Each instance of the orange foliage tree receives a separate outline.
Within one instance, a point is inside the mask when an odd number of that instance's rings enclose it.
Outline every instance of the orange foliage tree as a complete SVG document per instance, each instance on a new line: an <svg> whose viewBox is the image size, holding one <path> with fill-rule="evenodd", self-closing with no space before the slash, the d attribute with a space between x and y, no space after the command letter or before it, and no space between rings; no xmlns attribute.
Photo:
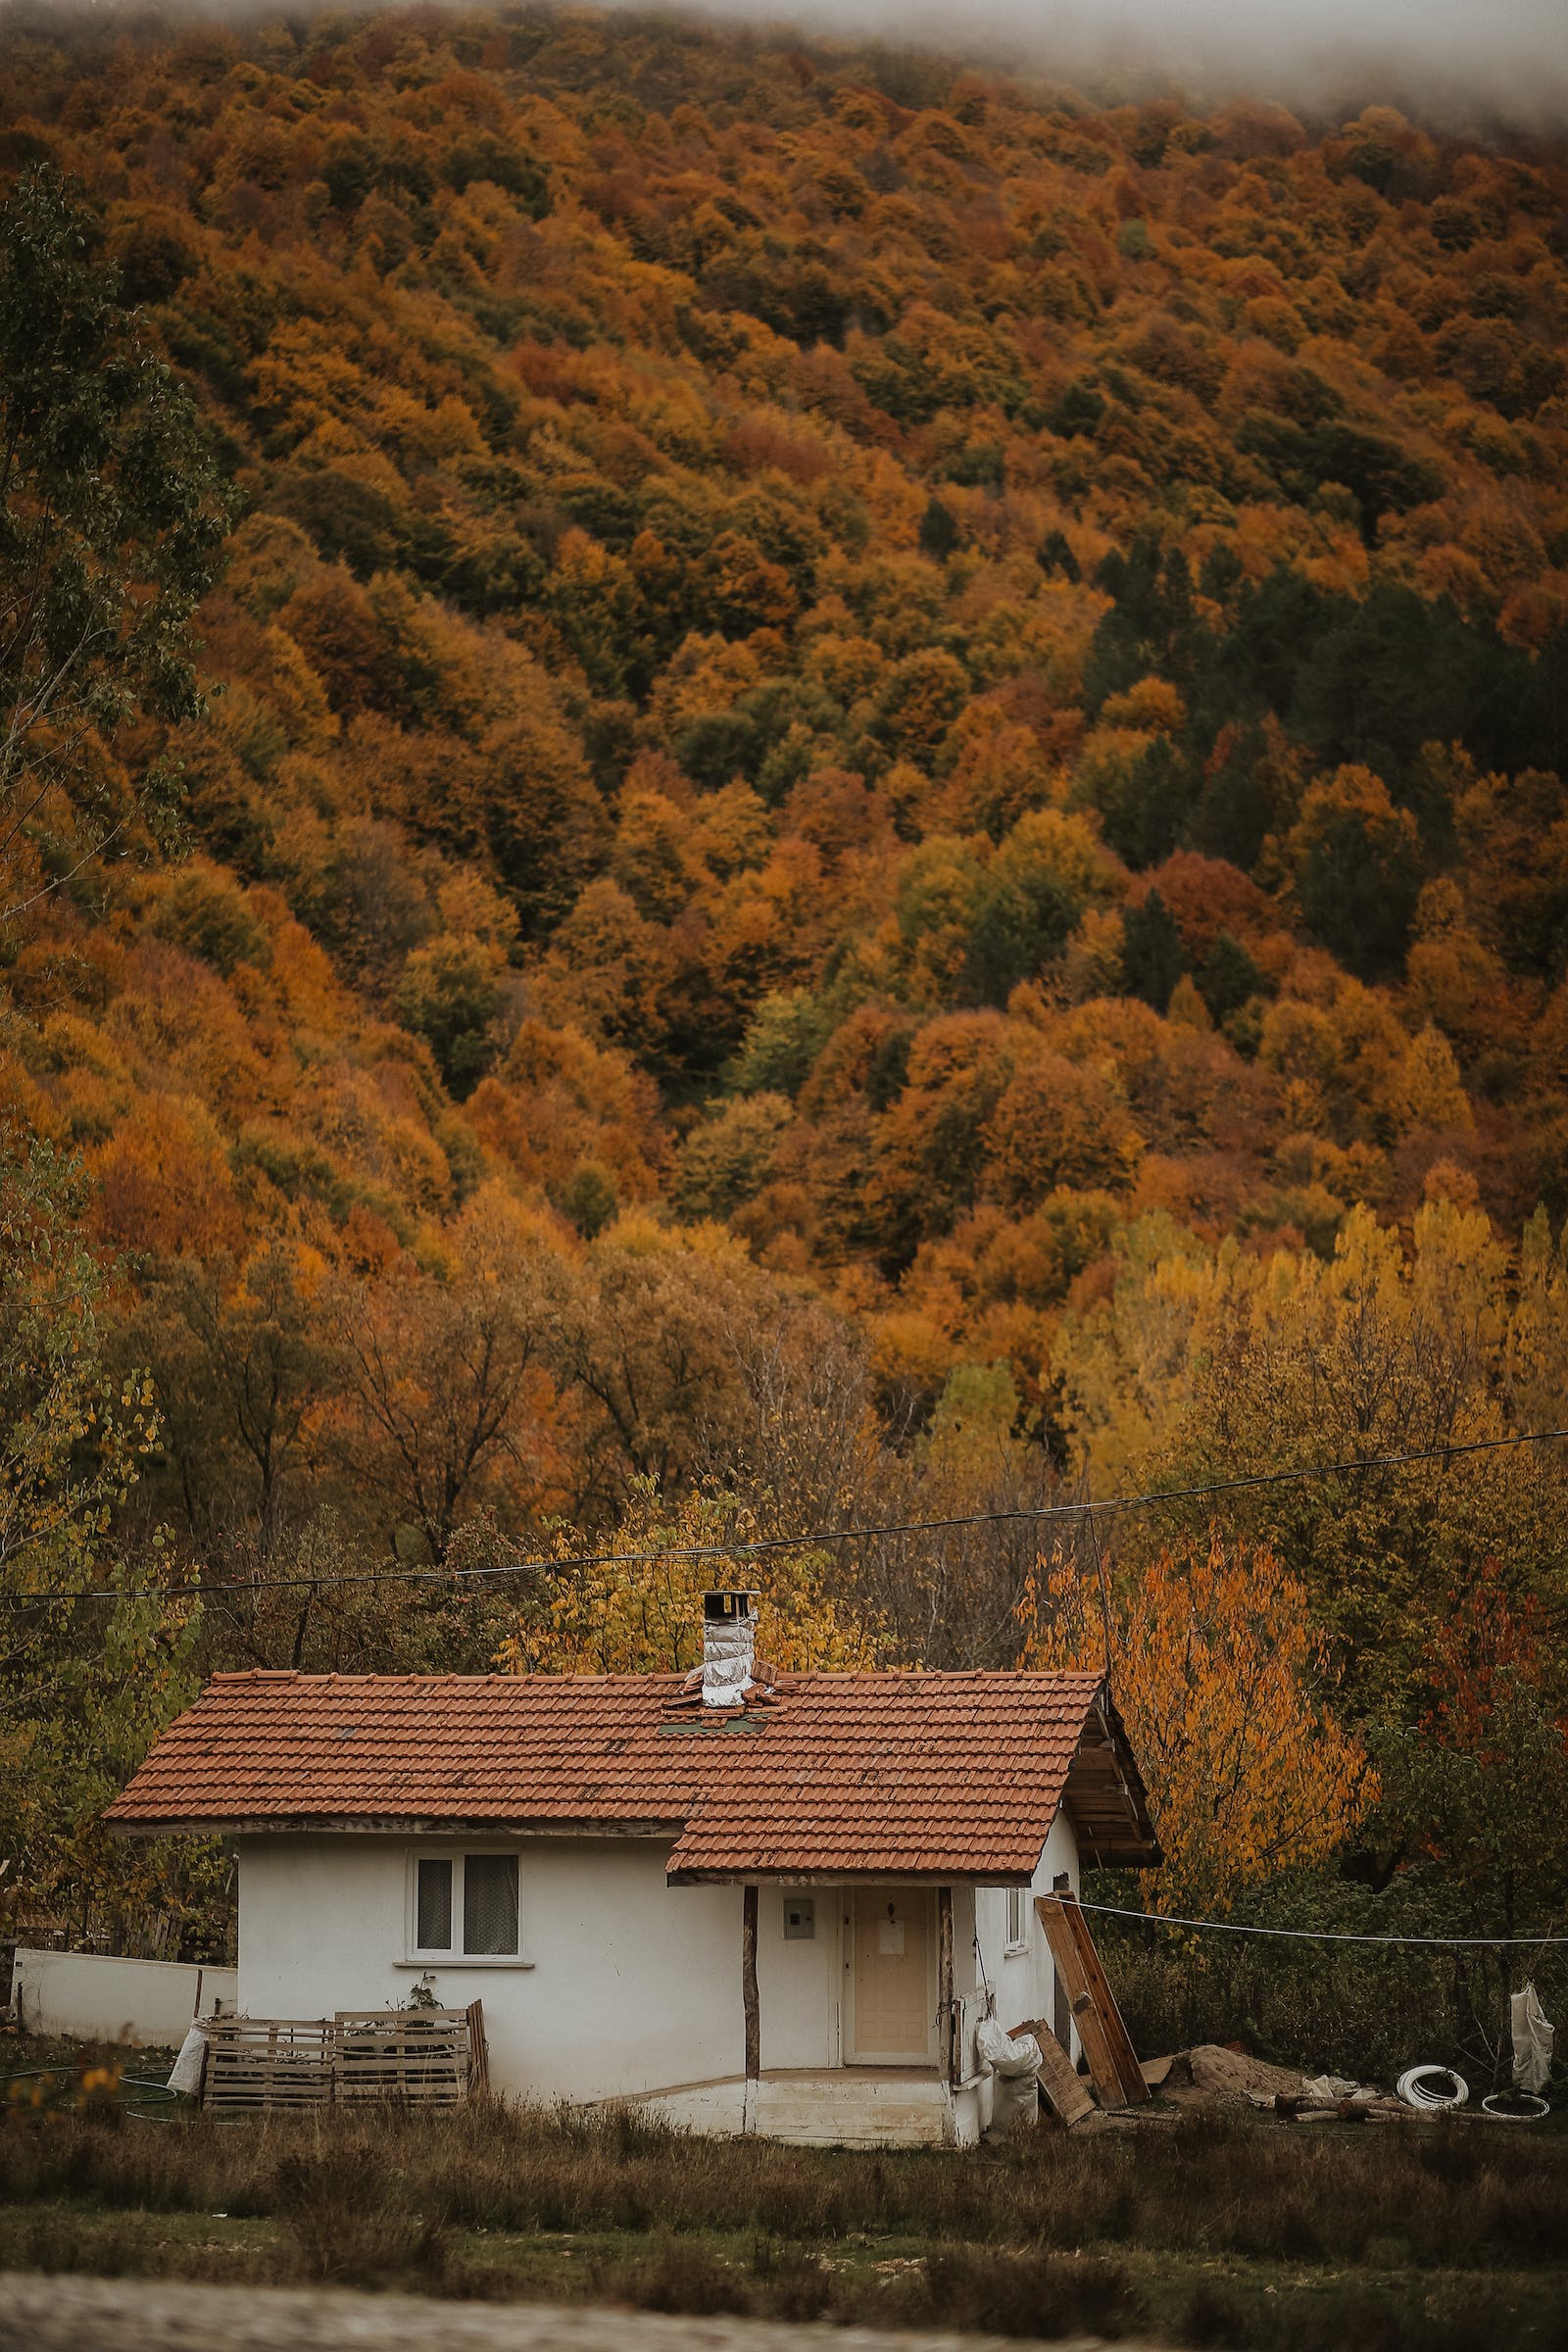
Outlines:
<svg viewBox="0 0 1568 2352"><path fill-rule="evenodd" d="M1345 1840L1376 1790L1360 1740L1338 1724L1323 1697L1327 1667L1323 1642L1310 1623L1305 1590L1269 1548L1211 1535L1209 1541L1162 1550L1147 1567L1102 1594L1098 1580L1057 1548L1028 1579L1020 1605L1027 1667L1104 1666L1144 1772L1165 1859L1163 1869L1144 1876L1145 1898L1160 1911L1229 1909L1238 1886L1288 1867L1320 1864Z"/></svg>

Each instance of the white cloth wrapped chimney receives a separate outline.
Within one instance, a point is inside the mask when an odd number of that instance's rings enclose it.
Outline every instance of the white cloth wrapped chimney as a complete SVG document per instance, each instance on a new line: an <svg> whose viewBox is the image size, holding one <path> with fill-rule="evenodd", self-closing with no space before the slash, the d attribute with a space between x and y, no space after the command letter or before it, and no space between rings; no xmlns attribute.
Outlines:
<svg viewBox="0 0 1568 2352"><path fill-rule="evenodd" d="M704 1605L704 1655L702 1696L705 1706L732 1708L742 1705L752 1685L755 1644L754 1593L740 1590L706 1593Z"/></svg>

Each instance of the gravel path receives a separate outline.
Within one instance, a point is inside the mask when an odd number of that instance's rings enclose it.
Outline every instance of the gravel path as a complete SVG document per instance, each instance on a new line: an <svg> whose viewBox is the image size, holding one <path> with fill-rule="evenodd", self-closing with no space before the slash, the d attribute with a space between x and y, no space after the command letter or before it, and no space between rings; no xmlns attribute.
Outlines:
<svg viewBox="0 0 1568 2352"><path fill-rule="evenodd" d="M944 2332L908 2334L734 2319L669 2318L616 2309L434 2302L405 2296L14 2274L0 2277L0 2352L338 2352L341 2347L373 2347L375 2352L1005 2352L1001 2339ZM1059 2339L1054 2352L1100 2352L1100 2338Z"/></svg>

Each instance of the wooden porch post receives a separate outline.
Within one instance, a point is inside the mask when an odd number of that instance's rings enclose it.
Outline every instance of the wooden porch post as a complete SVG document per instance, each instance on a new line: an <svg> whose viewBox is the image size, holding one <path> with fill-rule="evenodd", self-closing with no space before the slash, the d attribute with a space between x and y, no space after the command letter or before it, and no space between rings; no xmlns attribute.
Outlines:
<svg viewBox="0 0 1568 2352"><path fill-rule="evenodd" d="M939 1940L939 2065L944 2080L951 2084L958 2082L957 2061L958 2040L955 2003L954 1911L953 1892L951 1886L941 1886L937 1894Z"/></svg>
<svg viewBox="0 0 1568 2352"><path fill-rule="evenodd" d="M743 2130L755 2130L760 2071L760 2012L757 1968L759 1894L757 1886L749 1883L743 1888L742 1956L744 2023L744 2052Z"/></svg>

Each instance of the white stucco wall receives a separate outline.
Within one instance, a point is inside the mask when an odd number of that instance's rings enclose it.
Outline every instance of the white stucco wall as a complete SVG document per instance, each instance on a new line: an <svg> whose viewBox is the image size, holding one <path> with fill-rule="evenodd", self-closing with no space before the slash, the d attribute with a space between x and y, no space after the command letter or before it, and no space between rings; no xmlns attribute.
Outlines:
<svg viewBox="0 0 1568 2352"><path fill-rule="evenodd" d="M107 2041L156 2047L179 2046L195 2016L211 2016L219 2006L232 2012L238 1997L237 1973L231 1969L19 1947L14 1958L13 1998L22 2031L41 2037Z"/></svg>
<svg viewBox="0 0 1568 2352"><path fill-rule="evenodd" d="M811 1940L784 1940L784 1917L787 1889L765 1883L759 1887L758 1972L760 2062L763 2068L821 2068L840 2064L840 1947L836 1924L842 1907L836 1887L819 1886L805 1890L813 1900L815 1936ZM734 1968L736 1999L739 2003L738 1944Z"/></svg>
<svg viewBox="0 0 1568 2352"><path fill-rule="evenodd" d="M542 2099L630 2095L741 2073L743 2063L740 1886L669 1886L663 1875L669 1841L639 1838L519 1840L522 1966L456 1960L407 1965L409 1854L445 1850L443 1842L348 1836L245 1839L239 1844L239 1994L242 2010L257 2017L312 2017L403 2001L425 1969L442 2006L482 1999L496 2087ZM811 1941L784 1941L782 1889L764 1885L760 1891L758 1960L761 2061L763 2067L821 2067L837 2063L831 1904L817 1890L817 1936Z"/></svg>
<svg viewBox="0 0 1568 2352"><path fill-rule="evenodd" d="M495 2087L541 2100L640 2095L741 2074L744 2048L740 1886L670 1886L664 1877L669 1841L654 1838L518 1839L521 1964L409 1960L410 1855L463 1848L463 1842L351 1835L243 1838L239 1844L239 2007L253 2017L309 2018L401 2003L426 1971L439 2004L459 2007L482 1999ZM758 1975L762 2068L830 2068L842 2063L843 1965L839 1889L814 1886L815 1936L809 1940L784 1939L785 1888L763 1883L759 1895ZM1050 2013L1051 1962L1031 1908L1029 1954L1004 1959L1005 1894L959 1885L954 1887L956 1990L964 1997L965 2072L972 2069L972 2032L981 2012L975 1932L1004 2025ZM1053 1831L1035 1885L1043 1892L1061 1870L1077 1883L1077 1850L1065 1820Z"/></svg>
<svg viewBox="0 0 1568 2352"><path fill-rule="evenodd" d="M1055 1877L1065 1874L1075 1893L1080 1883L1079 1851L1072 1824L1063 1811L1054 1824L1031 1887L1025 1917L1027 1942L1023 1951L1009 1955L1005 1949L1006 1890L987 1887L977 1891L976 1906L985 1973L997 1996L996 2016L1005 2029L1031 2020L1052 2019L1054 2007L1054 1969L1049 1945L1033 1904L1035 1896L1051 1892ZM1076 2033L1072 2046L1077 2055Z"/></svg>

